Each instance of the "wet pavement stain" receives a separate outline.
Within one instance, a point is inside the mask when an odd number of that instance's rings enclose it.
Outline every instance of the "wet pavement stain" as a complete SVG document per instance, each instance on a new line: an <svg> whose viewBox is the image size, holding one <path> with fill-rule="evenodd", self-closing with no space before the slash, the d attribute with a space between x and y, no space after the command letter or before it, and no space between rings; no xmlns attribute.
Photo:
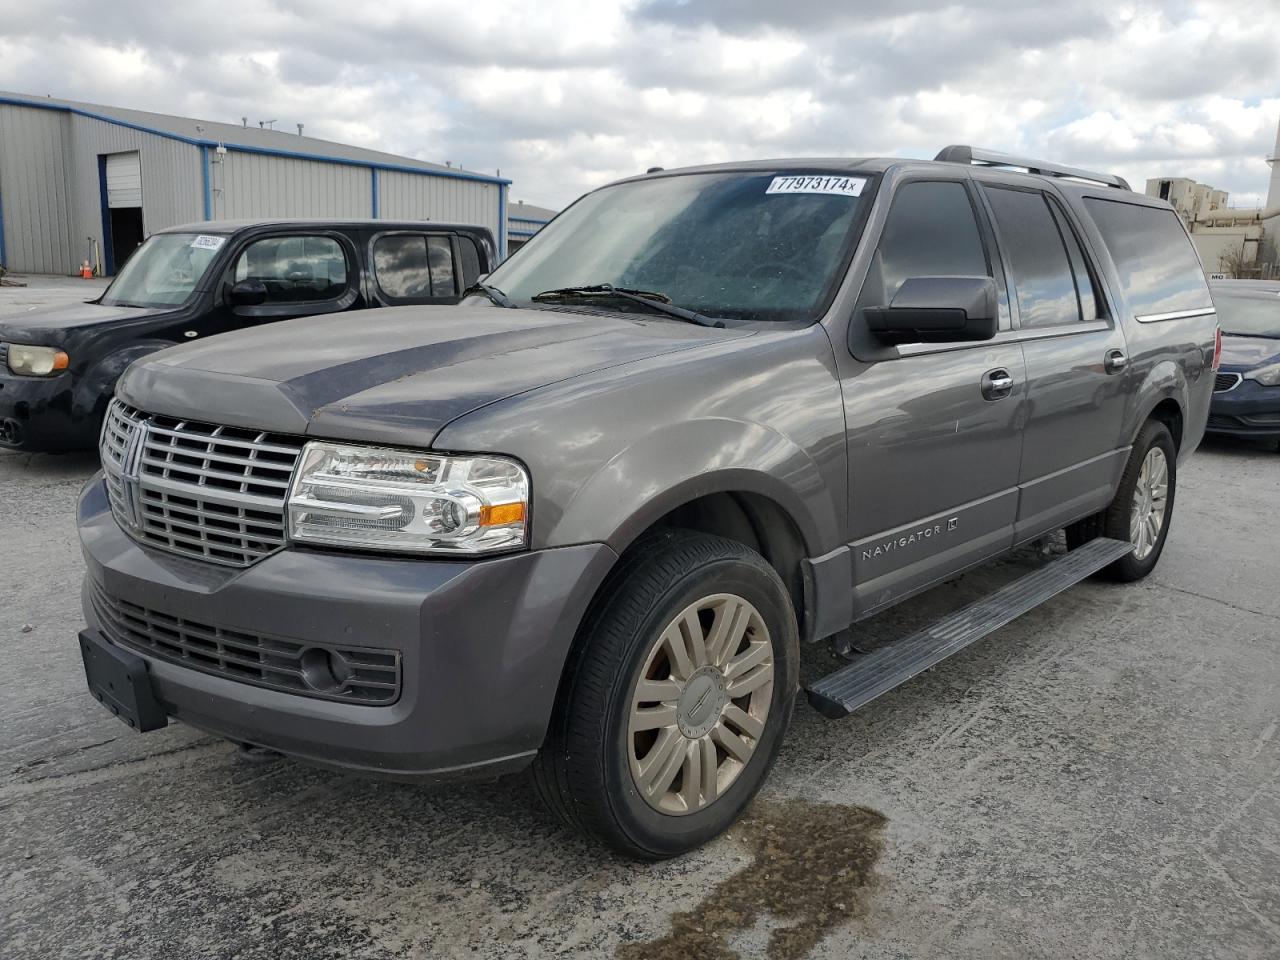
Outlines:
<svg viewBox="0 0 1280 960"><path fill-rule="evenodd" d="M832 928L862 915L864 898L875 879L874 869L883 851L883 832L888 820L876 811L856 806L828 805L791 801L756 801L730 832L733 839L745 841L754 854L753 863L722 881L693 911L673 914L671 934L658 940L619 946L617 960L738 960L739 954L729 945L728 936L751 929L763 916L783 925L771 930L767 953L768 960L799 960L808 954Z"/></svg>

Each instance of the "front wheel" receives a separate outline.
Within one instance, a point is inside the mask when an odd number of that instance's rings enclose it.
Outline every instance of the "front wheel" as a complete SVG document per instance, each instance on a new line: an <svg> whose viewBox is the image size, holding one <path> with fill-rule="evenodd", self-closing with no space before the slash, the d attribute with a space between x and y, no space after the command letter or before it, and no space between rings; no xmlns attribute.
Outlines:
<svg viewBox="0 0 1280 960"><path fill-rule="evenodd" d="M1161 422L1152 420L1146 423L1136 439L1113 501L1104 512L1074 525L1067 530L1068 546L1074 547L1098 535L1126 541L1133 545L1133 551L1103 570L1102 574L1109 579L1126 582L1142 579L1154 569L1166 542L1173 510L1176 487L1176 448L1168 428Z"/></svg>
<svg viewBox="0 0 1280 960"><path fill-rule="evenodd" d="M547 740L533 768L534 783L547 806L572 826L635 858L658 859L683 853L720 834L734 822L765 780L787 727L798 684L798 634L791 600L780 578L761 556L738 542L684 531L668 531L646 539L631 550L611 577L569 663Z"/></svg>

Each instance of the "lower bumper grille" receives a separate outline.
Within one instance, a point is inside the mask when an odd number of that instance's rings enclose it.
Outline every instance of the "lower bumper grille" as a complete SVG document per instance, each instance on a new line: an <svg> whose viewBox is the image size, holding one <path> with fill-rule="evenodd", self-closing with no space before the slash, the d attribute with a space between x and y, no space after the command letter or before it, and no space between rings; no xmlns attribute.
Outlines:
<svg viewBox="0 0 1280 960"><path fill-rule="evenodd" d="M95 582L90 586L90 598L102 630L108 640L151 656L202 672L259 686L322 699L373 705L388 705L399 698L401 682L400 656L397 651L310 644L227 629L164 614L112 596Z"/></svg>

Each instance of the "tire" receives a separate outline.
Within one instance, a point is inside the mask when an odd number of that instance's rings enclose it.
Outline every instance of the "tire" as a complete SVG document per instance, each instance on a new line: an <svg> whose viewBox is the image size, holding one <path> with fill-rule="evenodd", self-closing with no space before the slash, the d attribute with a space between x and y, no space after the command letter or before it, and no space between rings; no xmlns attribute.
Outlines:
<svg viewBox="0 0 1280 960"><path fill-rule="evenodd" d="M569 825L632 858L657 861L692 850L730 827L766 780L788 725L798 686L798 631L791 599L779 576L760 555L736 541L676 529L646 537L627 552L602 589L569 658L546 740L532 768L533 783L546 806ZM691 611L708 642L701 668L695 660L691 621L682 618ZM715 656L715 640L722 621L730 650ZM729 753L724 742L739 752L754 745L744 760ZM680 666L673 639L688 655ZM716 777L702 777L702 771L714 769L708 759L714 757ZM720 674L717 661L738 664ZM753 686L737 699L732 693Z"/></svg>
<svg viewBox="0 0 1280 960"><path fill-rule="evenodd" d="M1135 551L1105 568L1098 576L1118 582L1133 582L1144 578L1152 571L1158 562L1166 542L1173 514L1176 489L1176 448L1168 428L1160 421L1150 420L1145 423L1134 444L1114 498L1107 510L1067 527L1067 546L1073 549L1098 536L1104 536L1135 543ZM1134 508L1144 464L1155 449L1160 452L1167 475L1159 533L1147 540L1144 553L1133 533Z"/></svg>

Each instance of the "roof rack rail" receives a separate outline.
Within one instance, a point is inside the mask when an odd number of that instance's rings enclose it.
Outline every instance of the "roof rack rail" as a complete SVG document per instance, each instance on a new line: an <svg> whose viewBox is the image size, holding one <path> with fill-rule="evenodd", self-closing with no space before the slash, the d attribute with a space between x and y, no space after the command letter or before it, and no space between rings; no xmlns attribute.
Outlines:
<svg viewBox="0 0 1280 960"><path fill-rule="evenodd" d="M937 154L935 161L987 166L1024 168L1032 174L1085 180L1124 190L1132 190L1126 179L1117 175L1100 173L1042 161L1031 158L1024 158L964 145L952 145L946 147Z"/></svg>

